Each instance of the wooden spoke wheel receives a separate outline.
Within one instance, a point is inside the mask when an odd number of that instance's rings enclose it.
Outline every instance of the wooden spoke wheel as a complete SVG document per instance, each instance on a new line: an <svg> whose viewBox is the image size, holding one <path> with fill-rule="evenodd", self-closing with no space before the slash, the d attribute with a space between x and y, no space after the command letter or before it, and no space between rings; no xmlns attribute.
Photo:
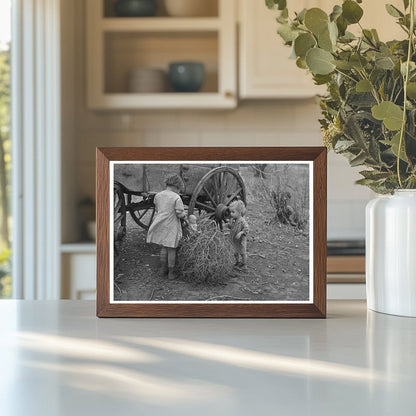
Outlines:
<svg viewBox="0 0 416 416"><path fill-rule="evenodd" d="M237 170L227 166L222 166L213 169L203 176L195 188L189 203L188 210L189 215L193 214L197 209L200 214L204 212L211 216L220 224L228 216L229 212L228 208L232 201L240 199L246 204L246 189L242 178Z"/></svg>
<svg viewBox="0 0 416 416"><path fill-rule="evenodd" d="M130 214L134 221L143 229L148 230L149 227L153 220L155 212L155 209L153 201L153 196L144 194L139 197L142 199L137 202L132 202L132 196L128 194L128 199L127 204Z"/></svg>
<svg viewBox="0 0 416 416"><path fill-rule="evenodd" d="M121 241L126 233L126 205L125 196L122 185L116 182L114 185L114 205L113 203L114 211L114 241Z"/></svg>
<svg viewBox="0 0 416 416"><path fill-rule="evenodd" d="M124 188L120 183L115 182L114 187L113 201L114 213L114 236L113 234L114 242L114 267L117 268L119 263L122 243L126 232L126 213L127 215L125 196L124 192Z"/></svg>

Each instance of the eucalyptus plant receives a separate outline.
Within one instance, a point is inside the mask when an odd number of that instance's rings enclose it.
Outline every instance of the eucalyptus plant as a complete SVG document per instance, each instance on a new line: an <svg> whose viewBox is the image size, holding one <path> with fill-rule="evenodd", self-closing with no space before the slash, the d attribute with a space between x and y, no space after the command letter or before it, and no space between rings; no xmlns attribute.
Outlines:
<svg viewBox="0 0 416 416"><path fill-rule="evenodd" d="M319 98L323 117L320 121L325 145L336 152L347 157L351 166L366 166L365 170L361 171L362 178L356 182L367 186L378 193L385 194L400 188L416 189L416 70L414 40L415 31L414 14L414 0L404 0L401 10L390 4L382 5L404 32L404 39L382 42L375 29L362 28L360 22L364 12L361 6L362 0L344 0L341 4L335 5L329 14L319 8L303 9L290 18L286 0L266 0L266 5L271 9L278 10L278 33L286 44L292 48L292 55L296 60L296 65L310 72L315 83L319 85L326 84L327 94ZM357 26L356 36L349 29L353 25Z"/></svg>

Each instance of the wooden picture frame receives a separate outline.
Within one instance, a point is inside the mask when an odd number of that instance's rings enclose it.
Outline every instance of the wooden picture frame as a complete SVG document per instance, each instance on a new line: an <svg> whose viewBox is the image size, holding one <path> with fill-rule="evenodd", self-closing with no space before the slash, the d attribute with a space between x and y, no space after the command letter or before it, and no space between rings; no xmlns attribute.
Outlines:
<svg viewBox="0 0 416 416"><path fill-rule="evenodd" d="M97 317L151 317L270 318L326 318L326 274L327 152L325 147L273 147L205 148L162 148L137 147L133 148L97 148L96 183L97 218ZM303 239L308 260L305 276L301 277L308 285L308 292L300 301L294 300L289 296L284 300L268 299L267 290L259 301L255 294L248 300L222 300L221 296L212 299L190 300L186 299L166 300L162 297L158 300L153 300L153 293L144 300L127 301L116 299L119 295L114 271L114 260L117 249L114 224L122 214L126 216L134 198L124 194L129 188L123 185L121 195L113 174L123 165L152 172L167 162L172 166L181 166L180 176L185 168L193 173L193 165L210 170L211 163L216 166L230 166L231 171L245 176L243 181L246 185L248 175L255 175L257 163L265 162L273 177L281 178L283 170L291 172L302 167L303 171L308 172L308 213L306 231L301 230L295 221L296 217L285 225L270 226L270 233L277 236L279 230L291 232L293 225L293 235ZM221 194L228 192L226 204L232 204L228 200L242 199L241 187L237 188L237 197L228 190L230 182L223 172L218 185L227 189ZM199 212L204 205L198 193L181 196L189 215L192 198L198 202ZM288 241L282 241L281 245L275 249L278 256L280 250L286 250L285 258L291 258L291 252L297 245ZM277 282L289 272L281 267L269 275ZM149 188L147 179L146 192L138 193L141 203L155 190ZM253 258L257 255L250 253L250 244L254 246L259 237L251 236L248 252ZM244 280L251 281L250 269L244 268ZM135 278L140 278L141 270L139 266L135 270ZM204 203L210 206L221 197L215 196L215 201ZM281 293L290 293L289 289L283 288ZM223 224L230 224L228 216ZM128 208L119 208L122 203ZM190 180L182 176L185 183ZM238 273L242 273L237 264ZM253 219L258 215L251 214ZM254 202L258 201L250 195Z"/></svg>

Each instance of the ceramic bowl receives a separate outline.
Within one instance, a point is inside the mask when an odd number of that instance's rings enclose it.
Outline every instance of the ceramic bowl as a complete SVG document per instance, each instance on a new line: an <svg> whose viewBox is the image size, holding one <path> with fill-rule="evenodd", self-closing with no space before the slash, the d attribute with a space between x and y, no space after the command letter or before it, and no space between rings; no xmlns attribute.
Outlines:
<svg viewBox="0 0 416 416"><path fill-rule="evenodd" d="M167 75L165 71L160 69L144 68L137 68L130 71L128 78L128 91L132 93L161 93L167 91Z"/></svg>
<svg viewBox="0 0 416 416"><path fill-rule="evenodd" d="M209 16L218 16L218 0L166 0L164 1L167 14L174 17L186 17Z"/></svg>
<svg viewBox="0 0 416 416"><path fill-rule="evenodd" d="M205 71L204 64L200 62L195 62L186 61L182 62L174 62L169 65L169 79L173 89L178 92L196 92L200 90L204 82L205 76Z"/></svg>
<svg viewBox="0 0 416 416"><path fill-rule="evenodd" d="M114 9L116 16L123 17L145 17L152 16L156 15L157 9L157 4L156 0L118 0L114 5Z"/></svg>

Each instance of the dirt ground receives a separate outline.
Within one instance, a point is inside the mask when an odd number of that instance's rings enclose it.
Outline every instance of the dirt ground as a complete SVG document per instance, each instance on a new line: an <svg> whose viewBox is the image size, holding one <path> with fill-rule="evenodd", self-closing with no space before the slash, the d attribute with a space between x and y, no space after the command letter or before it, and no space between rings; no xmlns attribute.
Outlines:
<svg viewBox="0 0 416 416"><path fill-rule="evenodd" d="M246 184L248 201L246 218L250 227L248 238L248 263L246 271L235 269L225 283L216 286L188 282L178 279L171 281L159 275L159 246L146 244L146 232L137 226L132 219L128 218L126 235L121 248L121 258L114 274L115 283L114 296L116 301L131 301L135 300L148 301L170 301L174 300L191 301L268 301L276 300L289 301L309 300L309 238L308 233L300 231L289 225L283 225L273 221L273 210L266 198L260 198L257 191L259 178L254 178L251 172L243 169L241 173Z"/></svg>

